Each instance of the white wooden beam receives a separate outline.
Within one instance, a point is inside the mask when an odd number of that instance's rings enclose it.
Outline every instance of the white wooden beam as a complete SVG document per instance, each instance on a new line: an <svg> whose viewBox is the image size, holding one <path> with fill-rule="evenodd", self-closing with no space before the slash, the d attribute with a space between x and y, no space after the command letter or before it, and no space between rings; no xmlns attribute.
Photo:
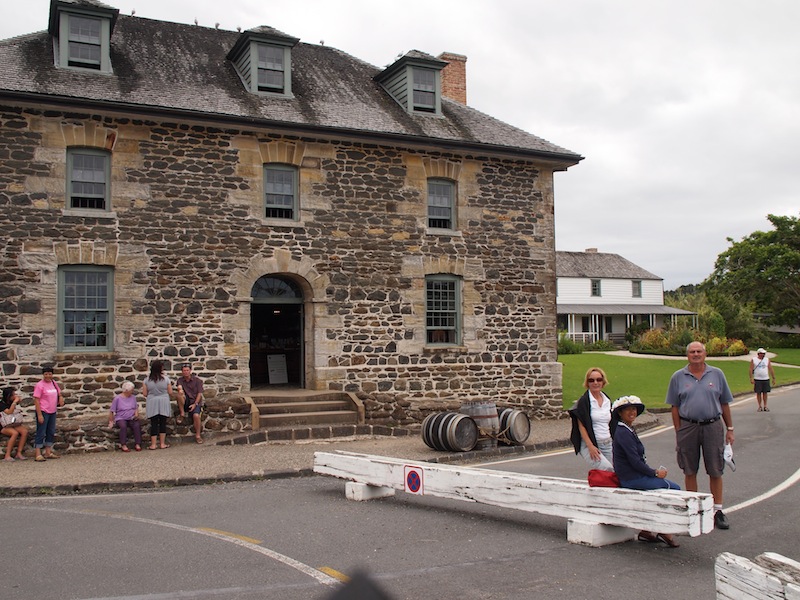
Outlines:
<svg viewBox="0 0 800 600"><path fill-rule="evenodd" d="M710 494L662 490L645 492L621 488L590 488L585 480L544 477L460 466L418 463L402 459L343 452L332 453L316 452L313 471L363 484L426 495L481 503L559 517L595 525L611 525L633 531L644 529L666 533L696 536L713 531L713 500ZM416 491L408 489L406 478L409 468L420 475L420 488ZM630 536L629 532L615 532L615 536Z"/></svg>

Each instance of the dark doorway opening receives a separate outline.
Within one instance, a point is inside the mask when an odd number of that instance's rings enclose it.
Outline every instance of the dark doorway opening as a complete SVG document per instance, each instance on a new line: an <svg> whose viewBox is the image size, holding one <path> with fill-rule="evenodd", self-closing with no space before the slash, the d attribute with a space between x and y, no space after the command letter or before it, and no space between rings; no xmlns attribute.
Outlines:
<svg viewBox="0 0 800 600"><path fill-rule="evenodd" d="M252 304L251 309L251 322L250 363L251 387L260 387L278 385L297 387L303 387L302 334L302 304Z"/></svg>

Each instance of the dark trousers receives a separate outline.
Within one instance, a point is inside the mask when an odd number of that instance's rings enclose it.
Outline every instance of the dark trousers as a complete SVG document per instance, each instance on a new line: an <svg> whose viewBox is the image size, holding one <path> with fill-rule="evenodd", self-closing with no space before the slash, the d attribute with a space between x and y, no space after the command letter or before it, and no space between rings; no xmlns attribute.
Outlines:
<svg viewBox="0 0 800 600"><path fill-rule="evenodd" d="M155 436L159 434L166 434L167 430L167 417L164 415L156 415L150 418L150 435Z"/></svg>
<svg viewBox="0 0 800 600"><path fill-rule="evenodd" d="M135 418L130 420L119 420L115 423L119 428L119 440L121 445L123 446L127 445L127 429L129 425L133 432L135 444L141 446L141 427L138 419Z"/></svg>

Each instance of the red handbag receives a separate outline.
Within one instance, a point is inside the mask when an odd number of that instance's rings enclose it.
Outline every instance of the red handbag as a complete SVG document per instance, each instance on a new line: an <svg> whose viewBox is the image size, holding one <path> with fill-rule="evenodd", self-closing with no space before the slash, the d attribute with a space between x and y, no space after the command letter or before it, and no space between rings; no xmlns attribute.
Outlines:
<svg viewBox="0 0 800 600"><path fill-rule="evenodd" d="M620 482L615 472L597 469L593 469L588 471L588 483L590 487L620 487Z"/></svg>

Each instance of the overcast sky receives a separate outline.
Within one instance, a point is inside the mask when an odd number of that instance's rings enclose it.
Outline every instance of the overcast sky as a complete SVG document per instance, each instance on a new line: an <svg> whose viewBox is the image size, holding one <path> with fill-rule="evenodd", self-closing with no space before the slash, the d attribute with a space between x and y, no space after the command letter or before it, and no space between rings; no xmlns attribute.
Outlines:
<svg viewBox="0 0 800 600"><path fill-rule="evenodd" d="M313 44L323 42L382 68L413 48L434 55L447 51L466 55L468 105L585 156L582 162L556 177L556 245L559 250L580 251L590 247L619 254L664 279L665 290L704 280L711 272L717 255L728 247L727 237L737 240L754 231L768 229L767 213L800 216L800 36L800 3L796 0L459 0L384 2L380 0L226 0L103 0L123 13L149 18L236 30L268 25ZM49 0L1 0L0 39L47 29Z"/></svg>

